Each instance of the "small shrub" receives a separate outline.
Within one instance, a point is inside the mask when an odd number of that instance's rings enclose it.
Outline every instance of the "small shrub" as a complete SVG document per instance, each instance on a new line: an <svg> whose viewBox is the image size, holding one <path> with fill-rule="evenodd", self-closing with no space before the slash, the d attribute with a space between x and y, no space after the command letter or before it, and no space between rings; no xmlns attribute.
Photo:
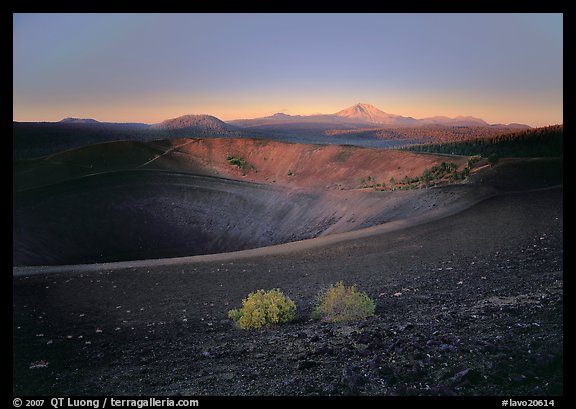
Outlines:
<svg viewBox="0 0 576 409"><path fill-rule="evenodd" d="M493 166L497 163L499 159L497 155L496 154L492 154L490 155L489 155L487 160L490 165Z"/></svg>
<svg viewBox="0 0 576 409"><path fill-rule="evenodd" d="M340 322L358 320L364 319L374 315L375 309L375 304L364 292L358 292L355 285L346 288L341 280L326 291L319 294L318 302L312 314L313 318L322 320L328 322Z"/></svg>
<svg viewBox="0 0 576 409"><path fill-rule="evenodd" d="M241 309L233 309L228 312L228 317L234 321L241 329L254 329L266 326L280 324L290 321L295 317L296 305L290 298L286 296L278 289L273 289L267 292L262 289L248 295L248 297L243 300Z"/></svg>
<svg viewBox="0 0 576 409"><path fill-rule="evenodd" d="M422 180L426 187L427 186L428 186L433 179L433 177L431 172L429 169L425 169L423 174L422 176Z"/></svg>
<svg viewBox="0 0 576 409"><path fill-rule="evenodd" d="M481 155L475 155L471 157L470 158L468 162L468 167L472 167L473 165L481 160Z"/></svg>
<svg viewBox="0 0 576 409"><path fill-rule="evenodd" d="M228 161L230 165L235 166L244 170L246 169L247 163L243 158L231 156L229 156L231 155L227 156L227 161Z"/></svg>

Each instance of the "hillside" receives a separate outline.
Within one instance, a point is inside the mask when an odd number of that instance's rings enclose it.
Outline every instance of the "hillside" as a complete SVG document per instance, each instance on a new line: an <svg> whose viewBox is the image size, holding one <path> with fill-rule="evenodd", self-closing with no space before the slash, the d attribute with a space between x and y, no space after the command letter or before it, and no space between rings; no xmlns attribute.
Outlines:
<svg viewBox="0 0 576 409"><path fill-rule="evenodd" d="M355 230L427 212L437 203L457 202L461 195L449 190L416 189L416 185L408 186L428 169L441 164L445 158L391 150L369 149L349 146L292 144L252 139L230 138L207 139L197 138L146 142L121 141L88 146L55 154L38 160L14 163L13 262L18 265L70 264L211 254L266 246ZM466 158L456 158L453 171L466 165ZM391 190L410 189L387 196L383 183ZM97 216L106 212L106 219Z"/></svg>
<svg viewBox="0 0 576 409"><path fill-rule="evenodd" d="M361 179L370 178L388 183L391 178L398 180L421 176L424 170L444 161L444 157L431 155L419 155L407 152L356 147L352 146L294 144L275 141L244 138L175 138L148 142L123 141L92 145L51 155L42 159L14 162L14 187L20 189L27 189L33 186L45 185L90 174L131 169L164 170L183 172L268 184L296 187L312 187L324 189L357 189L362 186ZM467 163L467 158L457 158L453 160L460 169Z"/></svg>
<svg viewBox="0 0 576 409"><path fill-rule="evenodd" d="M519 131L489 137L468 139L464 141L455 141L447 143L435 143L431 144L415 145L403 148L405 150L413 152L421 152L464 155L481 155L486 157L491 155L495 155L501 157L555 157L562 156L563 152L563 124L539 128Z"/></svg>
<svg viewBox="0 0 576 409"><path fill-rule="evenodd" d="M451 126L434 124L436 125L425 125L409 127L366 128L343 130L329 130L324 132L325 135L336 140L343 140L347 141L355 139L362 140L385 141L396 141L406 144L411 144L457 142L470 139L481 138L491 138L499 136L518 132L518 128L511 127L475 126Z"/></svg>
<svg viewBox="0 0 576 409"><path fill-rule="evenodd" d="M393 148L409 144L452 141L480 137L488 137L516 131L525 125L518 124L504 125L489 125L479 118L467 117L450 118L446 117L427 118L420 120L384 112L369 104L357 104L333 114L293 115L278 113L262 118L234 120L225 122L211 115L185 115L152 125L141 123L119 123L101 122L87 118L66 118L58 122L13 122L13 160L36 158L74 148L110 141L148 141L172 138L211 138L225 137L230 138L245 137L275 140L294 143L317 144L345 144L368 147Z"/></svg>
<svg viewBox="0 0 576 409"><path fill-rule="evenodd" d="M332 236L246 252L168 260L13 269L13 323L14 330L13 395L177 395L181 396L228 395L375 395L397 400L396 396L480 396L541 396L561 402L564 393L563 224L563 189L533 190L495 196L453 214L391 231L372 229L369 236L349 232L338 241L329 241ZM63 244L64 250L86 244L90 256L101 257L97 245L112 246L124 240L151 258L159 245L187 244L191 240L172 226L166 226L157 243L138 240L138 233L154 226L159 217L185 224L189 201L173 202L174 196L163 197L167 187L163 180L137 192L131 182L125 196L134 198L131 228L120 229L114 222L127 223L127 204L110 200L106 209L95 202L83 201L79 204L94 209L94 220L101 220L104 210L116 219L103 218L118 234L87 235L84 226L78 226L78 238L37 241L39 245ZM261 288L279 288L297 303L297 319L286 325L255 331L240 330L228 318L228 310L239 307L247 294ZM335 325L309 319L318 293L339 280L356 285L376 302L375 316L366 320ZM262 227L269 219L254 216L254 204L267 205L266 198L279 196L254 188L238 199L259 195L257 201L239 201L227 210L237 209L242 223L236 234L248 234L254 226ZM456 189L425 189L409 193L447 193L424 206L444 207L452 194L477 191L463 184ZM295 205L290 212L295 222L307 205L290 195L273 207L280 217L282 204ZM204 193L218 192L226 204L231 198L221 190L222 181L208 180ZM213 220L213 226L226 226L229 215L222 211ZM34 212L37 228L55 226ZM377 206L387 194L366 192ZM125 189L121 179L113 178L115 196ZM334 210L343 205L354 210L356 202L336 200ZM69 226L70 215L64 209L54 208ZM528 186L535 172L523 172ZM282 231L289 224L273 218ZM68 191L85 197L85 189ZM55 251L45 252L50 257L62 256ZM190 194L183 198L198 200L198 195ZM72 218L78 218L78 208L73 208ZM173 188L182 189L183 178ZM354 220L354 212L345 220Z"/></svg>
<svg viewBox="0 0 576 409"><path fill-rule="evenodd" d="M153 129L167 130L172 131L178 130L185 131L197 131L205 133L210 133L217 134L229 132L239 132L238 128L224 122L213 116L207 115L184 115L179 117L166 120L158 124L152 126Z"/></svg>
<svg viewBox="0 0 576 409"><path fill-rule="evenodd" d="M59 122L13 122L13 139L12 152L13 160L18 160L36 158L67 150L95 144L116 141L135 141L142 142L177 137L233 137L246 136L245 132L208 115L187 115L182 117L171 119L156 125L151 125L140 123L113 123L90 120L67 118Z"/></svg>

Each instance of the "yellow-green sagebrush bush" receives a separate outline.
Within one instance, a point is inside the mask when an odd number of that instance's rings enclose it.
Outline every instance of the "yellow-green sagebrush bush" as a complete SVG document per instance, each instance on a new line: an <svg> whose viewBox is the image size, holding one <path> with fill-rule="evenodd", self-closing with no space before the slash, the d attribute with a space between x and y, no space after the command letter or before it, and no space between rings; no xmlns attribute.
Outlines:
<svg viewBox="0 0 576 409"><path fill-rule="evenodd" d="M228 316L242 329L254 329L266 326L280 324L290 321L295 318L296 305L290 298L286 296L278 289L273 289L267 292L261 289L248 295L243 301L241 309L233 309L228 312Z"/></svg>
<svg viewBox="0 0 576 409"><path fill-rule="evenodd" d="M318 295L318 302L313 312L312 317L326 322L339 322L360 320L374 315L375 309L375 303L370 299L366 293L358 292L355 285L347 287L340 281L323 292Z"/></svg>

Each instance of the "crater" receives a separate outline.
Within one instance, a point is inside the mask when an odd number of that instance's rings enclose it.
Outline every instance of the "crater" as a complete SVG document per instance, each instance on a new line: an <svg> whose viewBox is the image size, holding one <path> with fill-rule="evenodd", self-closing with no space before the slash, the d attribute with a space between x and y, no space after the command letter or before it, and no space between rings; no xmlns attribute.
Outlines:
<svg viewBox="0 0 576 409"><path fill-rule="evenodd" d="M13 192L13 265L64 265L201 255L235 251L284 243L354 230L413 216L458 199L454 192L464 187L448 186L442 188L384 192L360 188L357 176L369 172L387 177L386 170L396 171L399 158L413 166L412 174L436 159L428 155L416 165L413 154L346 147L297 145L258 142L259 156L248 141L187 141L138 144L138 149L125 144L106 144L72 151L15 167L15 179L21 189ZM252 166L250 175L230 163L229 157L241 157ZM364 171L357 163L379 163ZM314 161L314 155L324 160Z"/></svg>

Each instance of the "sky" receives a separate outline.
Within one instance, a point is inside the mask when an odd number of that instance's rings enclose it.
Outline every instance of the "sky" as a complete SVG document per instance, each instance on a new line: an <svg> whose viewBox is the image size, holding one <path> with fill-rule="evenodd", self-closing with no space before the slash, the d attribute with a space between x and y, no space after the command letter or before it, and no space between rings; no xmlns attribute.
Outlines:
<svg viewBox="0 0 576 409"><path fill-rule="evenodd" d="M261 117L280 112L293 115L330 114L360 102L369 103L388 113L421 118L439 115L480 117L491 123L524 123L535 127L563 123L563 14L29 14L13 14L13 119L17 121L57 121L66 117L94 118L101 121L154 123L186 114L209 114L225 120Z"/></svg>

